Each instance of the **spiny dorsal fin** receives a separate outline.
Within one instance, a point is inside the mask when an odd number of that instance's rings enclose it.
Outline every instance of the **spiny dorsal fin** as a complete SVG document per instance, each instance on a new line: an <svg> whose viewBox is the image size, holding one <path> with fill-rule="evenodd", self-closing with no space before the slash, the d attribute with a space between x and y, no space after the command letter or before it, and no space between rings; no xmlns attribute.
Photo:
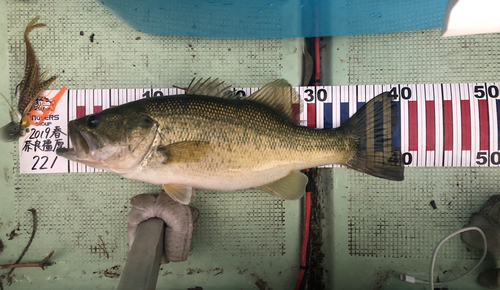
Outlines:
<svg viewBox="0 0 500 290"><path fill-rule="evenodd" d="M298 94L285 79L280 79L266 85L248 97L248 100L256 101L265 104L281 111L293 121L297 121L303 107L303 103ZM237 99L241 98L239 94L231 90L230 91L231 86L223 86L224 82L218 81L218 78L211 81L211 77L205 80L201 79L195 82L195 79L193 79L186 90L186 94L193 95L198 95L211 96L232 99ZM299 110L293 110L292 104L297 104Z"/></svg>
<svg viewBox="0 0 500 290"><path fill-rule="evenodd" d="M194 84L195 78L193 78L185 93L192 95L198 95L211 96L225 98L232 98L236 97L236 93L228 89L232 86L224 86L224 81L218 81L218 78L211 81L211 77L203 81L203 78L200 79Z"/></svg>
<svg viewBox="0 0 500 290"><path fill-rule="evenodd" d="M251 95L248 99L251 100L266 104L281 111L291 119L295 121L298 120L298 115L302 110L302 102L298 94L285 79L279 79L266 85ZM298 104L300 110L294 111L292 108L292 104Z"/></svg>

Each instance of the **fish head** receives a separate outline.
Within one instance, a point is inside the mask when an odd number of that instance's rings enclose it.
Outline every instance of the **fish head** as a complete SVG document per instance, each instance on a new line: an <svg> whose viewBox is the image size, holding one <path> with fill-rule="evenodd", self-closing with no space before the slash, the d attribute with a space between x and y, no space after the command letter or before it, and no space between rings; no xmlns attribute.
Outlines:
<svg viewBox="0 0 500 290"><path fill-rule="evenodd" d="M124 111L120 111L117 107L77 119L69 122L68 127L68 132L73 148L59 148L56 154L70 160L94 167L103 169L117 173L122 174L133 172L141 163L151 149L158 132L158 123L145 113L134 111L130 112Z"/></svg>

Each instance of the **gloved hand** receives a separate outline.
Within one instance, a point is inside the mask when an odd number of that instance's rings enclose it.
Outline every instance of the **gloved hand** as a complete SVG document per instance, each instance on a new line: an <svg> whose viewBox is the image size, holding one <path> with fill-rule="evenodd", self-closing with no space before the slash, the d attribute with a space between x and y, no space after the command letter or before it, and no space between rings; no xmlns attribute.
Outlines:
<svg viewBox="0 0 500 290"><path fill-rule="evenodd" d="M494 195L489 198L481 208L479 212L472 215L468 226L473 226L478 227L482 230L486 237L487 243L487 250L496 254L500 253L500 195ZM483 287L489 289L498 289L500 285L500 268L490 269L481 272L478 278L478 283ZM462 232L461 237L464 242L472 247L483 249L484 246L482 238L477 231Z"/></svg>
<svg viewBox="0 0 500 290"><path fill-rule="evenodd" d="M490 197L480 209L479 213L474 213L471 217L468 226L472 226L479 227L485 234L487 241L487 250L493 253L500 253L500 195L495 195ZM482 236L476 231L462 232L461 237L464 242L472 247L482 249L484 249Z"/></svg>
<svg viewBox="0 0 500 290"><path fill-rule="evenodd" d="M189 252L192 235L193 225L199 216L199 211L197 208L179 203L170 198L163 190L159 195L142 194L135 196L131 199L132 208L127 216L128 225L127 230L129 238L129 250L133 244L138 225L145 220L156 217L164 220L166 225L164 243L164 256L161 263L185 261Z"/></svg>

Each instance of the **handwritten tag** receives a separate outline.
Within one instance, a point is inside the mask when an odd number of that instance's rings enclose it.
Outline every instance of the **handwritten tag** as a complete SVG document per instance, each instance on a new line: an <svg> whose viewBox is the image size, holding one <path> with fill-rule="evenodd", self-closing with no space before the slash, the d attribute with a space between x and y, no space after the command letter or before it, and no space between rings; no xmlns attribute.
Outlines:
<svg viewBox="0 0 500 290"><path fill-rule="evenodd" d="M61 173L68 172L68 160L57 156L55 151L59 148L68 147L67 125L68 121L67 112L67 95L64 95L60 100L53 114L48 116L43 123L37 126L30 126L28 131L25 136L19 139L20 165L20 173ZM59 91L45 91L43 94L50 99L54 97Z"/></svg>

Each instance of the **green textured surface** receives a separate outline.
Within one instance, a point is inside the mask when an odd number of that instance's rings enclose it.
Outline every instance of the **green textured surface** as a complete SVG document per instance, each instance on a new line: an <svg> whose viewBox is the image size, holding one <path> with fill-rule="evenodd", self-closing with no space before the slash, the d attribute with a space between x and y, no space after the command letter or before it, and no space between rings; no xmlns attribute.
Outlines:
<svg viewBox="0 0 500 290"><path fill-rule="evenodd" d="M431 255L435 246L442 238L466 225L472 213L476 212L491 195L498 194L498 183L500 172L497 168L406 168L405 181L397 183L376 179L347 169L321 169L319 181L322 189L320 196L325 217L322 221L325 276L326 289L430 289L427 285L402 283L398 278L399 274L408 274L427 281ZM439 29L388 34L334 37L323 39L324 85L423 83L446 83L498 81L500 74L500 34L492 34L441 38ZM444 244L438 255L435 274L442 281L450 280L474 266L481 253L468 247L457 236ZM477 275L484 269L497 267L497 260L489 255L481 267L467 277L448 285L448 289L483 289L476 283ZM434 210L430 204L433 199L438 207Z"/></svg>
<svg viewBox="0 0 500 290"><path fill-rule="evenodd" d="M70 89L157 87L186 86L193 77L217 77L239 87L260 86L277 78L285 78L297 86L300 77L302 39L209 39L147 35L132 30L95 1L57 1L51 0L29 1L0 1L0 91L11 100L24 72L25 48L22 35L28 22L38 14L47 27L34 30L30 35L41 70L51 67L50 74L59 74L56 89L65 85ZM14 283L8 289L116 289L119 280L105 277L105 271L121 273L126 260L127 241L125 216L130 208L129 199L136 194L160 192L160 187L122 178L112 173L20 175L17 154L17 145L0 143L0 149L4 154L1 163L4 178L0 178L0 237L6 245L0 256L0 264L14 262L28 241L31 230L31 216L27 209L34 207L38 213L38 226L35 239L23 261L34 261L42 259L52 250L57 251L52 259L56 264L45 270L25 268L14 270ZM300 215L300 201L286 202L255 190L225 193L198 191L194 205L200 209L201 215L195 226L190 256L186 262L162 265L157 289L186 289L197 286L207 289L259 289L259 284L274 289L293 287L298 268L298 258ZM2 100L0 120L4 125L9 121L7 105ZM99 236L104 241L109 258L101 248ZM13 230L20 235L9 241L8 236Z"/></svg>
<svg viewBox="0 0 500 290"><path fill-rule="evenodd" d="M57 86L67 85L72 89L153 87L185 84L194 76L216 76L240 87L261 85L275 78L284 77L298 85L300 62L299 40L244 40L187 38L145 35L131 30L93 1L54 2L50 1L25 2L0 0L0 40L0 62L0 91L10 97L23 74L24 50L21 35L26 23L38 13L48 27L36 30L32 37L41 68L51 67L53 72L61 75ZM322 231L326 289L428 289L421 285L404 284L396 278L401 272L426 279L433 247L441 238L465 225L471 213L477 211L490 195L498 193L499 170L494 168L407 168L405 182L395 183L373 178L342 168L319 170L320 198L323 205ZM125 219L129 198L138 193L157 192L158 188L108 174L19 175L15 159L3 157L1 163L5 177L0 179L0 237L7 246L0 254L1 263L14 262L28 239L31 223L28 207L39 209L39 232L24 261L39 260L54 248L56 265L47 269L16 269L13 289L114 289L119 282L102 275L106 269L119 264L118 273L123 269L126 248ZM207 289L257 289L263 282L271 289L291 289L297 274L300 206L298 202L283 202L263 194L249 190L221 195L211 192L200 192L195 204L203 214L195 229L192 252L187 262L163 265L157 289L186 289L197 285ZM379 35L365 35L324 38L323 85L499 81L500 38L498 34L440 38L438 29ZM468 251L457 237L442 248L435 273L443 280L451 279L472 266L479 255L477 251ZM480 289L476 282L476 275L470 275L447 289ZM111 252L110 259L95 250L100 235ZM17 155L17 150L13 144L0 143L4 156ZM0 124L8 123L8 106L0 101ZM5 236L19 225L20 236L10 241ZM496 260L490 257L477 272L496 265ZM435 199L437 210L428 204ZM88 38L95 33L93 44Z"/></svg>

